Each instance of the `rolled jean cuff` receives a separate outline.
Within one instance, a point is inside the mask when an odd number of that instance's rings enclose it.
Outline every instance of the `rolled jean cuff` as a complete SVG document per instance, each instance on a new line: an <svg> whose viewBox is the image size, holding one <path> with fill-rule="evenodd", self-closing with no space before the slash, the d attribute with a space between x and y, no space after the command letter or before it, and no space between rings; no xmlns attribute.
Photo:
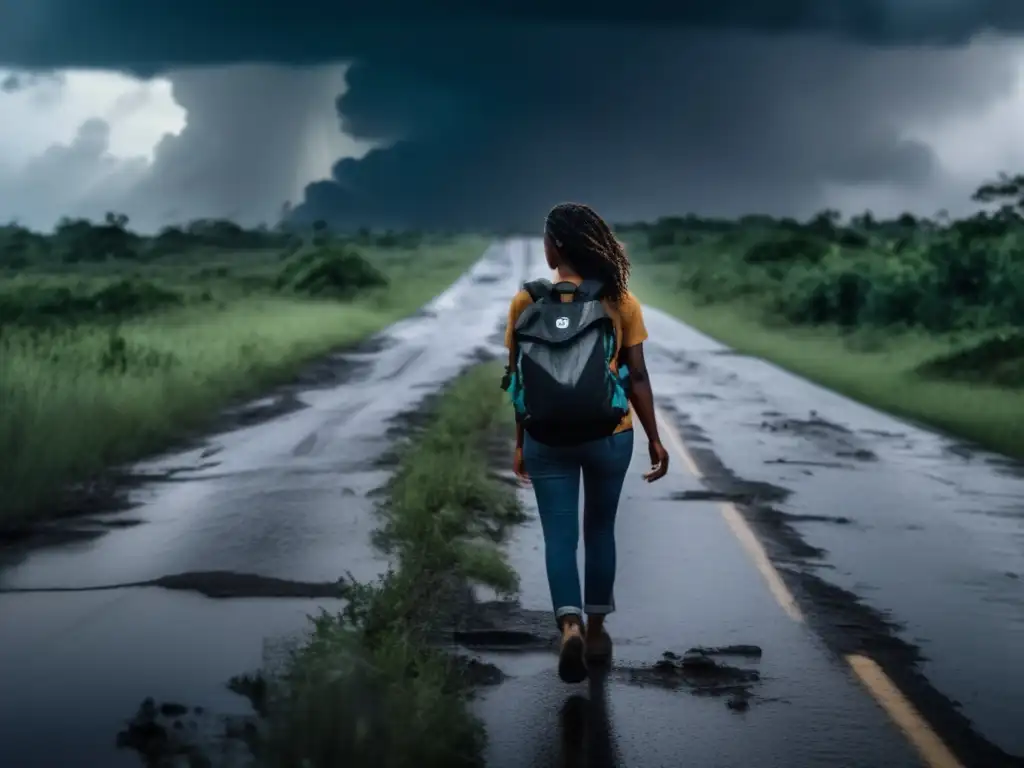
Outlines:
<svg viewBox="0 0 1024 768"><path fill-rule="evenodd" d="M585 610L588 615L606 615L614 612L615 608L614 603L601 605L595 604L585 604Z"/></svg>
<svg viewBox="0 0 1024 768"><path fill-rule="evenodd" d="M579 607L571 606L564 606L556 609L555 614L556 619L561 619L567 616L573 616L582 617L583 612Z"/></svg>

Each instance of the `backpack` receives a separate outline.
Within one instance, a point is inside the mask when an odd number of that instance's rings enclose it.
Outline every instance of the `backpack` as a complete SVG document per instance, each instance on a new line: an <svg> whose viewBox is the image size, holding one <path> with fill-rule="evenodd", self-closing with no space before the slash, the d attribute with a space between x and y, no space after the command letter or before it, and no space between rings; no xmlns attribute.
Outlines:
<svg viewBox="0 0 1024 768"><path fill-rule="evenodd" d="M532 438L549 445L575 444L611 435L628 411L627 367L613 368L617 347L614 321L601 298L602 283L586 280L578 287L567 281L554 286L549 280L537 280L523 285L534 302L525 308L517 320L513 332L514 364L501 383L512 401L517 419ZM562 294L572 293L572 302L562 302Z"/></svg>

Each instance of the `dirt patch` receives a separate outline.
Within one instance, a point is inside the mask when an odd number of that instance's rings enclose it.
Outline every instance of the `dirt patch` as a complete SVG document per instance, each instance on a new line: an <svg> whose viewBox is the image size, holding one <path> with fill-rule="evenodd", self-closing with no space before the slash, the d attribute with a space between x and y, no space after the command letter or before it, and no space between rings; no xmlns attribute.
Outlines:
<svg viewBox="0 0 1024 768"><path fill-rule="evenodd" d="M681 655L666 650L661 659L649 666L639 667L614 667L612 673L615 677L629 684L645 686L653 685L671 690L685 690L694 695L725 697L728 709L740 712L748 710L754 695L754 687L760 680L760 674L757 669L734 666L715 659L715 655L745 655L760 659L760 649L755 646L743 646L742 650L757 650L757 654L720 654L721 649L694 648Z"/></svg>
<svg viewBox="0 0 1024 768"><path fill-rule="evenodd" d="M830 454L838 458L852 459L859 462L873 461L877 459L876 454L866 446L856 434L845 426L828 421L812 410L807 419L797 419L773 412L764 412L759 427L761 431L777 434L790 434L807 440L813 444L818 451Z"/></svg>
<svg viewBox="0 0 1024 768"><path fill-rule="evenodd" d="M838 462L803 460L791 460L784 458L765 460L763 463L767 465L783 465L797 467L811 467L824 468L847 469L854 469L853 465Z"/></svg>
<svg viewBox="0 0 1024 768"><path fill-rule="evenodd" d="M736 644L735 645L707 647L699 646L691 649L691 651L709 656L734 656L752 658L761 658L763 654L762 648L756 645Z"/></svg>
<svg viewBox="0 0 1024 768"><path fill-rule="evenodd" d="M91 518L84 518L73 522L67 521L50 522L31 528L14 531L0 532L0 554L6 557L23 554L30 550L92 541L112 530L122 529L141 524L142 520L131 518L108 520L102 520ZM135 505L125 503L119 511L134 509Z"/></svg>
<svg viewBox="0 0 1024 768"><path fill-rule="evenodd" d="M115 739L118 749L135 751L148 768L177 768L185 764L191 768L211 768L215 766L238 766L251 764L252 755L248 748L259 727L254 717L212 715L200 707L190 707L174 702L157 703L148 697Z"/></svg>
<svg viewBox="0 0 1024 768"><path fill-rule="evenodd" d="M811 411L809 419L798 419L787 417L779 417L763 422L763 428L773 431L793 431L805 433L817 433L821 434L834 433L848 435L852 433L849 429L821 418L815 411Z"/></svg>
<svg viewBox="0 0 1024 768"><path fill-rule="evenodd" d="M684 491L671 494L670 499L678 501L699 501L728 502L747 505L784 501L788 496L788 491L779 487L766 483L751 483L746 484L743 490L738 489L729 491L706 489Z"/></svg>
<svg viewBox="0 0 1024 768"><path fill-rule="evenodd" d="M497 666L491 663L482 661L478 659L461 656L457 656L455 660L457 669L463 680L472 687L487 687L501 684L507 679L507 675Z"/></svg>
<svg viewBox="0 0 1024 768"><path fill-rule="evenodd" d="M853 523L852 519L844 516L836 516L805 514L799 514L783 513L778 513L791 522L816 522L829 523L839 525L849 525Z"/></svg>
<svg viewBox="0 0 1024 768"><path fill-rule="evenodd" d="M860 433L874 437L886 439L906 439L907 435L904 433L893 432L875 429L866 428L859 430Z"/></svg>
<svg viewBox="0 0 1024 768"><path fill-rule="evenodd" d="M345 595L345 583L341 580L334 582L306 582L228 571L211 571L207 572L190 572L165 576L155 579L143 581L84 587L44 588L22 588L0 589L0 593L42 593L106 591L132 588L153 587L196 592L210 598L221 599L246 598L331 598L342 599Z"/></svg>

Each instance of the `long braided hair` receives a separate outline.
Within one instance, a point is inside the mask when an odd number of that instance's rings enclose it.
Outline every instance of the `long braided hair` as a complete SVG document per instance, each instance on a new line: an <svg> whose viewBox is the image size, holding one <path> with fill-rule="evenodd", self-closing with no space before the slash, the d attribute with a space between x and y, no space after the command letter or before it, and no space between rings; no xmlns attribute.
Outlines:
<svg viewBox="0 0 1024 768"><path fill-rule="evenodd" d="M623 246L615 236L608 224L589 206L577 203L561 203L550 210L545 223L545 235L550 238L567 264L583 278L601 281L605 285L606 296L613 301L620 301L626 294L630 272L630 262Z"/></svg>

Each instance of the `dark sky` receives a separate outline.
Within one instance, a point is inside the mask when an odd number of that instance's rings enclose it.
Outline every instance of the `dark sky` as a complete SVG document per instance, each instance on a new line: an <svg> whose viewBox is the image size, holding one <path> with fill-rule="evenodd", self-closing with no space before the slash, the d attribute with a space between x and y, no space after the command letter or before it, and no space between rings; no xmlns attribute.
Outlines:
<svg viewBox="0 0 1024 768"><path fill-rule="evenodd" d="M15 68L97 67L171 76L178 101L188 108L188 128L162 146L151 175L132 196L169 212L187 198L208 200L212 212L238 212L289 194L279 183L301 149L287 126L292 89L262 88L257 69L245 78L210 76L210 65L246 63L293 64L352 61L347 90L337 103L341 127L351 135L386 145L363 158L339 161L330 180L311 184L299 209L302 214L352 225L423 226L534 226L553 202L580 198L619 220L694 210L718 215L758 211L803 214L821 206L831 188L897 189L901 200L919 199L937 207L954 204L965 191L951 183L932 146L908 136L906 128L982 111L1016 86L1018 62L999 45L965 47L971 35L991 29L1013 34L1024 25L1024 0L707 0L703 2L509 2L494 0L418 3L383 0L343 3L191 0L7 0L0 4L0 64ZM102 154L102 129L90 126L86 136Z"/></svg>

